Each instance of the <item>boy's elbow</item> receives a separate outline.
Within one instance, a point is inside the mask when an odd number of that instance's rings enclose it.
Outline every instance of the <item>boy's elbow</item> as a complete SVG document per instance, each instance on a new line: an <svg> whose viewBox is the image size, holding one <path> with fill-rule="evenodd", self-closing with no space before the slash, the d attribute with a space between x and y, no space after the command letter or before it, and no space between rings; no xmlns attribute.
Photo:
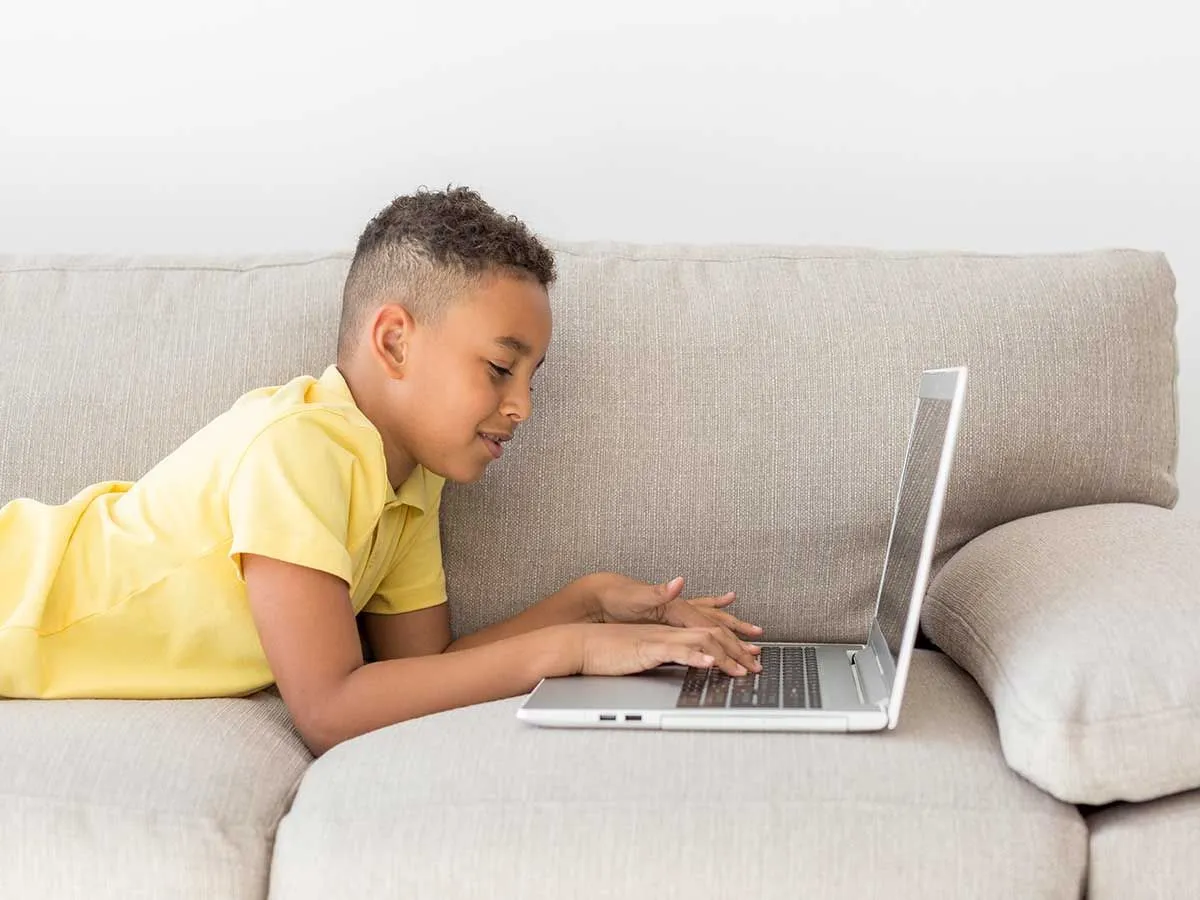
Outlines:
<svg viewBox="0 0 1200 900"><path fill-rule="evenodd" d="M346 735L340 733L337 727L323 716L310 714L302 716L293 715L293 724L306 746L314 757L319 757L346 739Z"/></svg>
<svg viewBox="0 0 1200 900"><path fill-rule="evenodd" d="M340 680L315 696L310 696L302 701L287 704L295 728L314 757L319 757L341 743L364 734L392 721L387 719L381 721L369 697L363 694L363 684L355 679L354 672Z"/></svg>
<svg viewBox="0 0 1200 900"><path fill-rule="evenodd" d="M344 714L344 707L337 702L335 694L331 693L328 697L318 701L311 701L293 706L289 704L289 709L294 727L313 756L319 757L340 743L354 736Z"/></svg>

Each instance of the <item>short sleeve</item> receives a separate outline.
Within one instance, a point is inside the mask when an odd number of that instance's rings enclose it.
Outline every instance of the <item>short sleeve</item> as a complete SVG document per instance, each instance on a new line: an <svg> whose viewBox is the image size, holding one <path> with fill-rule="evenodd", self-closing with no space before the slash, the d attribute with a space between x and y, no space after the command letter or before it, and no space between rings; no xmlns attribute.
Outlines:
<svg viewBox="0 0 1200 900"><path fill-rule="evenodd" d="M249 445L232 474L227 498L232 540L229 554L242 581L241 553L251 553L327 572L350 584L352 577L352 561L347 547L354 457L335 437L336 424L314 413L297 413L268 425Z"/></svg>
<svg viewBox="0 0 1200 900"><path fill-rule="evenodd" d="M363 612L381 614L395 614L415 611L447 602L446 585L441 552L439 528L440 487L436 499L424 513L413 509L409 509L409 523L406 528L416 528L412 540L391 570L385 576L375 594L363 608Z"/></svg>

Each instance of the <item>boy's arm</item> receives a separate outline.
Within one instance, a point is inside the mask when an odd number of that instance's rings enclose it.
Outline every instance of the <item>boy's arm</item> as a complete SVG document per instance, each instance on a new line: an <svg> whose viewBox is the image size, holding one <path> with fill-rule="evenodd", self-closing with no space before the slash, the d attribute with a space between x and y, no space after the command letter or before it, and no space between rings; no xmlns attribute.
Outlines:
<svg viewBox="0 0 1200 900"><path fill-rule="evenodd" d="M585 576L513 617L452 641L447 603L410 613L389 614L362 613L362 619L367 639L377 660L422 656L477 647L552 625L595 621L593 593L589 577Z"/></svg>
<svg viewBox="0 0 1200 900"><path fill-rule="evenodd" d="M361 613L359 617L366 638L375 660L379 661L441 654L451 642L451 633L448 606L447 602L430 607L405 613L385 614Z"/></svg>
<svg viewBox="0 0 1200 900"><path fill-rule="evenodd" d="M242 563L252 614L275 680L296 726L312 752L318 755L341 741L401 721L431 713L529 692L542 677L578 672L580 649L562 634L539 630L495 637L452 656L440 654L365 664L346 583L331 574L261 556L243 554Z"/></svg>

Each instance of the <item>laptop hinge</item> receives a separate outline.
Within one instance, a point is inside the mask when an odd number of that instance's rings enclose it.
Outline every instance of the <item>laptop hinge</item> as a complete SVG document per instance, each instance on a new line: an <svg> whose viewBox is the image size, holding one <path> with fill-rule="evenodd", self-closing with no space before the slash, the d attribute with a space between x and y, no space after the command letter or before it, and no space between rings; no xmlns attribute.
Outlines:
<svg viewBox="0 0 1200 900"><path fill-rule="evenodd" d="M878 665L872 648L869 646L849 652L851 670L860 699L865 706L873 706L885 711L888 704L888 694L881 678Z"/></svg>
<svg viewBox="0 0 1200 900"><path fill-rule="evenodd" d="M859 671L860 667L856 660L856 656L859 651L848 651L849 663L854 683L860 704L866 706L866 702L864 690L861 677Z"/></svg>

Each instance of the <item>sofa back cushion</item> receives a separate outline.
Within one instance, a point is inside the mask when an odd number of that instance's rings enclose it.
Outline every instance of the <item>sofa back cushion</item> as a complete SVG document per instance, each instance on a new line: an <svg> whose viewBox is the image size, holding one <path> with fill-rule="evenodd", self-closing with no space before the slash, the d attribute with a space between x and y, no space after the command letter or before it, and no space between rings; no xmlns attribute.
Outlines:
<svg viewBox="0 0 1200 900"><path fill-rule="evenodd" d="M446 486L442 541L456 633L500 620L585 572L608 568L653 582L684 574L689 594L738 591L743 612L778 638L861 639L871 615L919 372L926 367L970 366L967 400L935 564L972 538L1001 522L1053 509L1105 502L1175 503L1176 438L1173 275L1162 255L1132 251L1016 256L745 246L713 247L555 244L561 278L551 292L556 325L547 363L535 382L534 415L478 484ZM350 257L344 254L213 258L0 257L0 460L0 501L20 493L58 502L94 480L136 477L247 389L318 371L333 358L341 286Z"/></svg>
<svg viewBox="0 0 1200 900"><path fill-rule="evenodd" d="M89 484L104 480L134 480L250 388L282 383L300 373L318 375L332 359L347 259L339 257L293 256L207 258L87 256L0 256L0 491L0 504L17 495L59 503Z"/></svg>
<svg viewBox="0 0 1200 900"><path fill-rule="evenodd" d="M534 415L483 481L446 491L445 545L456 626L466 632L511 613L586 571L611 568L653 582L684 574L688 593L738 591L743 612L777 638L863 639L873 608L920 370L964 364L971 368L956 458L939 537L935 573L952 551L999 523L1051 509L1115 501L1173 505L1176 440L1173 276L1161 255L1124 251L1047 256L991 256L758 247L723 248L578 245L558 247L560 278L552 295L556 331L534 394Z"/></svg>

